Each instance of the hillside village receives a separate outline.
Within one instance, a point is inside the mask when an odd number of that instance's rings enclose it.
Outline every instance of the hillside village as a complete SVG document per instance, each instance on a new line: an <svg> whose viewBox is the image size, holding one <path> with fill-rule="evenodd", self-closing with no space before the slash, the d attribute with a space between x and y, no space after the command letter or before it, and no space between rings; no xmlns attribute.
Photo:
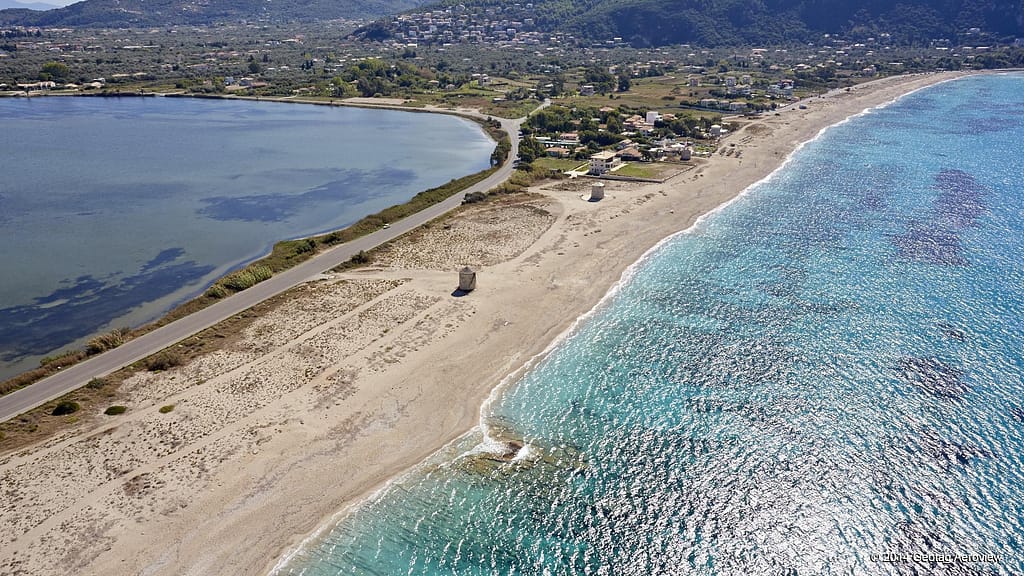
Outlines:
<svg viewBox="0 0 1024 576"><path fill-rule="evenodd" d="M805 45L712 48L682 45L635 49L619 38L583 38L555 30L550 11L539 10L532 2L489 6L459 4L390 16L372 22L348 21L273 27L257 23L227 24L215 27L170 26L166 28L102 30L13 26L0 30L0 95L166 93L308 99L327 102L354 97L399 99L407 106L473 107L493 116L516 117L549 98L561 109L571 110L572 123L556 127L528 126L538 146L534 156L550 158L550 167L568 168L572 162L587 162L592 175L621 171L625 162L676 160L712 153L715 141L729 126L721 117L765 114L796 100L879 77L933 69L973 69L1000 65L1024 52L1020 46L999 46L992 36L972 27L957 40L935 38L926 46L899 46L890 34L827 34Z"/></svg>

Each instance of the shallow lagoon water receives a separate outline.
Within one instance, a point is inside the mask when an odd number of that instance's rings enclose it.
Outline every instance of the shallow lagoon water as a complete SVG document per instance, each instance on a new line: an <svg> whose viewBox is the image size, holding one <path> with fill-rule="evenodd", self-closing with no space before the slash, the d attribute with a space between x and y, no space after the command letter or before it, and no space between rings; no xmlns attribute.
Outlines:
<svg viewBox="0 0 1024 576"><path fill-rule="evenodd" d="M615 293L523 376L502 389L484 410L483 427L441 451L308 542L279 568L284 574L636 574L776 575L783 574L1024 574L1024 380L1024 114L1024 75L969 77L931 87L830 129L796 153L783 169L689 231L663 244L634 268ZM525 442L512 463L496 464L497 438Z"/></svg>
<svg viewBox="0 0 1024 576"><path fill-rule="evenodd" d="M268 252L274 242L344 227L365 215L405 201L418 192L486 168L494 144L475 123L459 118L432 114L260 102L161 98L35 98L0 100L0 173L0 222L4 239L0 267L6 271L0 284L0 379L36 365L39 357L107 329L144 323L206 288L217 277Z"/></svg>

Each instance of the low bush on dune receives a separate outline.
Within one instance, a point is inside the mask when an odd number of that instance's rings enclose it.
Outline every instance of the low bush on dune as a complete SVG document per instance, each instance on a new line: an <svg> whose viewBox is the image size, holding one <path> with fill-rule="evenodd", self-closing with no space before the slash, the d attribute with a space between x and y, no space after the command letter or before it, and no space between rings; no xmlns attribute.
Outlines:
<svg viewBox="0 0 1024 576"><path fill-rule="evenodd" d="M463 204L471 204L475 203L480 202L486 199L487 194L483 192L472 192L466 194L463 199Z"/></svg>
<svg viewBox="0 0 1024 576"><path fill-rule="evenodd" d="M183 363L184 359L179 352L172 350L165 350L147 358L144 362L145 368L151 372L167 370Z"/></svg>
<svg viewBox="0 0 1024 576"><path fill-rule="evenodd" d="M80 409L80 405L78 403L71 401L63 401L58 403L51 413L52 415L57 416L68 415L76 412Z"/></svg>
<svg viewBox="0 0 1024 576"><path fill-rule="evenodd" d="M107 408L104 412L104 414L110 416L123 414L127 411L127 407L120 405L115 405Z"/></svg>

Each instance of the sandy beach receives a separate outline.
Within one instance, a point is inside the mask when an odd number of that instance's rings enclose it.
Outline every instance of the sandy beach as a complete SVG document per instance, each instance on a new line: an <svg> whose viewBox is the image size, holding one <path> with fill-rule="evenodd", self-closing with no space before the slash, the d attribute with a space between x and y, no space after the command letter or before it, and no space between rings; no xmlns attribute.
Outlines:
<svg viewBox="0 0 1024 576"><path fill-rule="evenodd" d="M604 201L586 202L592 179L549 181L520 194L461 209L382 248L369 268L321 275L298 288L221 349L166 372L137 374L126 381L110 403L129 407L123 416L103 416L104 405L63 433L27 449L0 455L0 574L189 574L266 574L285 555L339 511L358 502L479 423L480 406L503 379L515 373L601 300L627 267L665 237L682 230L778 168L792 151L828 126L908 92L959 75L948 73L887 78L818 98L754 120L742 119L720 145L732 152L697 161L663 184L607 182ZM478 270L478 289L466 296L453 297L459 268L468 265Z"/></svg>

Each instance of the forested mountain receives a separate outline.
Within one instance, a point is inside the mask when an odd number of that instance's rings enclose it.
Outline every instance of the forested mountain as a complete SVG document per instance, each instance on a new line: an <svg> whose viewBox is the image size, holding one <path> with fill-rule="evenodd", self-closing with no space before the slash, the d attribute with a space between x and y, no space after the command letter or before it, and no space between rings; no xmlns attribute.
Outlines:
<svg viewBox="0 0 1024 576"><path fill-rule="evenodd" d="M346 18L371 18L418 8L455 7L459 13L499 12L512 18L531 19L536 30L571 32L585 40L605 40L618 37L637 47L687 43L709 46L736 44L774 44L815 40L825 33L846 33L866 37L888 34L892 43L918 43L937 38L958 39L974 27L1002 38L1024 37L1024 0L542 0L511 2L504 0L85 0L67 7L43 12L24 10L0 10L0 25L81 26L104 27L197 24L237 21L297 22Z"/></svg>
<svg viewBox="0 0 1024 576"><path fill-rule="evenodd" d="M58 6L52 4L48 4L40 2L19 2L15 0L0 0L0 10L13 8L18 9L41 10L48 10L57 8Z"/></svg>
<svg viewBox="0 0 1024 576"><path fill-rule="evenodd" d="M16 9L0 11L0 25L110 27L154 26L248 21L295 22L341 19L373 18L418 7L427 4L429 0L85 0L63 8L42 12Z"/></svg>
<svg viewBox="0 0 1024 576"><path fill-rule="evenodd" d="M587 39L608 39L619 37L635 46L691 43L709 46L735 44L762 44L814 40L824 33L851 33L868 37L888 33L894 43L915 43L937 38L956 39L974 27L1004 37L1024 36L1024 0L534 0L531 12L537 26L543 29L571 32ZM442 0L445 6L465 6L467 11L500 7L508 10L512 4L503 0Z"/></svg>

